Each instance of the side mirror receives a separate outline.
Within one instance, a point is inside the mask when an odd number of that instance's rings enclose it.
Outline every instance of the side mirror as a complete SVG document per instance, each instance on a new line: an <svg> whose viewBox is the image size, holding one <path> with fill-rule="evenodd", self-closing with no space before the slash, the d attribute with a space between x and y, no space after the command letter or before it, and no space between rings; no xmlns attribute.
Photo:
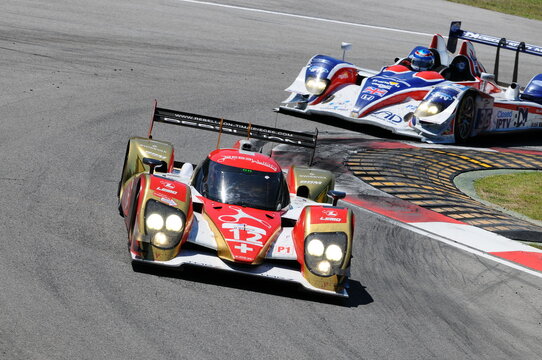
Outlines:
<svg viewBox="0 0 542 360"><path fill-rule="evenodd" d="M493 74L482 72L480 78L481 76L482 83L480 89L482 92L486 92L486 86L488 82L495 82L495 75Z"/></svg>
<svg viewBox="0 0 542 360"><path fill-rule="evenodd" d="M495 80L495 75L493 74L482 72L481 74L481 78L483 81L494 82Z"/></svg>
<svg viewBox="0 0 542 360"><path fill-rule="evenodd" d="M341 44L341 48L343 51L343 57L342 59L344 62L345 56L346 51L347 51L351 50L352 46L352 44L351 43L343 42Z"/></svg>
<svg viewBox="0 0 542 360"><path fill-rule="evenodd" d="M333 200L333 206L336 206L338 201L339 200L345 198L346 194L347 193L339 191L333 190L331 190L327 192L328 197L332 198Z"/></svg>
<svg viewBox="0 0 542 360"><path fill-rule="evenodd" d="M150 158L143 158L143 163L149 166L150 167L149 174L153 174L155 169L155 167L160 166L162 163L162 161Z"/></svg>

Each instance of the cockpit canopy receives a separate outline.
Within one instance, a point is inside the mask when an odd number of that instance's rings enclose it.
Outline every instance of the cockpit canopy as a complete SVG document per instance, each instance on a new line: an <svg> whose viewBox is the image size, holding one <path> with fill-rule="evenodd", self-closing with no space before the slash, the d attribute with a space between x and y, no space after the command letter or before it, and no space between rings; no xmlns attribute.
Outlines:
<svg viewBox="0 0 542 360"><path fill-rule="evenodd" d="M206 198L222 203L249 207L264 210L273 211L277 211L289 205L289 197L288 188L282 171L274 172L269 172L223 164L207 158L203 162L198 168L193 179L193 185L196 190Z"/></svg>

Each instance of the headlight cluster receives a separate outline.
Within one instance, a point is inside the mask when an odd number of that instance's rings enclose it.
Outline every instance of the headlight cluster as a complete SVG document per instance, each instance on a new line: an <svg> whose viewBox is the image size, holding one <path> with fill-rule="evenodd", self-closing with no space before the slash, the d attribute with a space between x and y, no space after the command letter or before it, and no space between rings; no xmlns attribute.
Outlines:
<svg viewBox="0 0 542 360"><path fill-rule="evenodd" d="M444 108L441 104L439 104L429 101L423 101L418 107L415 112L414 115L417 117L426 117L430 116L435 115L441 112Z"/></svg>
<svg viewBox="0 0 542 360"><path fill-rule="evenodd" d="M177 245L180 240L185 224L185 215L179 210L171 207L155 200L152 199L147 202L145 212L145 226L146 232L149 237L152 244L157 247L165 249L172 248Z"/></svg>
<svg viewBox="0 0 542 360"><path fill-rule="evenodd" d="M320 95L324 92L326 88L328 83L327 80L319 78L308 78L305 83L306 89L311 93L315 95Z"/></svg>
<svg viewBox="0 0 542 360"><path fill-rule="evenodd" d="M331 233L311 233L305 240L305 262L310 271L320 276L329 276L338 274L341 267L345 260L347 241L347 235L343 232L333 232Z"/></svg>

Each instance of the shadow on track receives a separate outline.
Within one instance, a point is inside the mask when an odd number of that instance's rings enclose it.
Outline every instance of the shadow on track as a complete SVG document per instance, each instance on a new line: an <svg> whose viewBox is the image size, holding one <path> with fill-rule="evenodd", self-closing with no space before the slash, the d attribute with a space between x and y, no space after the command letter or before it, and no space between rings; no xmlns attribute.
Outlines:
<svg viewBox="0 0 542 360"><path fill-rule="evenodd" d="M465 145L472 147L505 147L532 146L542 146L542 130L536 129L516 133L499 133L480 135L469 139ZM416 139L395 134L388 130L383 129L376 126L364 124L358 124L338 119L334 117L321 115L312 115L308 116L304 114L298 114L292 115L279 113L285 117L281 119L298 117L318 123L336 127L337 128L388 140L400 140L417 141Z"/></svg>
<svg viewBox="0 0 542 360"><path fill-rule="evenodd" d="M283 297L347 307L357 307L361 305L368 305L374 301L372 297L358 281L350 279L350 286L348 290L349 298L343 298L311 292L306 290L299 285L278 280L256 277L239 273L231 273L214 269L203 269L198 267L188 266L179 269L175 268L167 268L155 266L148 264L132 263L132 268L137 272L162 277L202 283L219 286Z"/></svg>
<svg viewBox="0 0 542 360"><path fill-rule="evenodd" d="M313 122L336 127L336 128L355 132L379 138L383 138L393 140L414 140L416 139L395 134L388 130L386 130L376 126L365 124L359 124L342 120L334 117L321 115L312 115L308 116L304 114L289 115L289 114L280 113L283 117L279 117L278 122L285 119L296 118L296 117L305 119Z"/></svg>
<svg viewBox="0 0 542 360"><path fill-rule="evenodd" d="M542 130L534 130L529 132L515 133L489 134L483 135L470 139L467 145L473 147L498 147L502 148L526 146L542 146Z"/></svg>

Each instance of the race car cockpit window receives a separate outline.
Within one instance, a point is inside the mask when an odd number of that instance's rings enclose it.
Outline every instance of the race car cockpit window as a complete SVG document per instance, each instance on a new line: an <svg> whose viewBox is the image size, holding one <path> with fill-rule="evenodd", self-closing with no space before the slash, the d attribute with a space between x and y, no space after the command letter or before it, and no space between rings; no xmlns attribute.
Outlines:
<svg viewBox="0 0 542 360"><path fill-rule="evenodd" d="M197 170L193 180L193 185L198 192L207 198L221 203L244 206L263 210L274 211L280 210L289 204L289 198L288 189L282 172L265 172L229 166L217 163L207 158Z"/></svg>

